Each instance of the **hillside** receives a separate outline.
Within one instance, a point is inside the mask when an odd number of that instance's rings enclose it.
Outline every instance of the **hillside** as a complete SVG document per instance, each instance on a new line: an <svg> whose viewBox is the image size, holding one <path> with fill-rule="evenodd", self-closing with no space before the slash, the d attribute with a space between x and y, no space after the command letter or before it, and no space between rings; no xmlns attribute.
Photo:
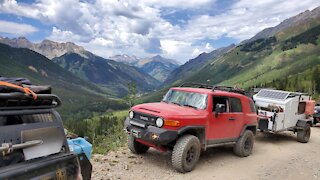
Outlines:
<svg viewBox="0 0 320 180"><path fill-rule="evenodd" d="M263 39L275 36L277 35L278 40L279 39L284 39L288 36L292 36L297 35L307 30L316 24L320 24L320 7L318 7L311 11L308 10L285 20L278 25L274 27L267 28L262 31L258 33L253 37L248 40L244 41L246 43L254 41L259 39Z"/></svg>
<svg viewBox="0 0 320 180"><path fill-rule="evenodd" d="M28 49L22 48L14 48L0 43L0 68L1 76L14 77L25 77L31 80L34 84L45 85L51 85L54 93L61 97L63 102L63 106L57 110L62 113L63 117L67 118L80 112L83 116L91 111L104 111L110 108L113 109L125 108L124 104L114 100L108 100L107 97L108 93L102 90L95 85L79 78L59 66L42 55Z"/></svg>
<svg viewBox="0 0 320 180"><path fill-rule="evenodd" d="M284 41L280 41L275 38L261 39L239 46L218 60L202 69L199 73L189 78L187 81L196 81L204 82L209 80L212 84L237 85L246 88L270 82L274 80L279 79L307 70L320 63L320 45L319 41L320 29L320 25L319 25L298 35Z"/></svg>
<svg viewBox="0 0 320 180"><path fill-rule="evenodd" d="M220 56L224 54L236 46L232 43L231 45L227 47L223 47L212 51L213 52L207 53L203 53L198 56L195 58L190 60L184 64L174 70L169 74L167 79L164 81L164 85L177 84L194 73L195 73L204 67L208 62L212 62L218 58Z"/></svg>
<svg viewBox="0 0 320 180"><path fill-rule="evenodd" d="M139 91L150 91L154 89L159 83L158 81L146 73L136 68L123 63L110 60L97 56L87 51L86 54L87 58L75 53L67 53L60 57L52 59L53 61L77 76L94 83L107 89L110 89L114 92L119 96L124 96L127 92L127 84L131 82L135 82Z"/></svg>
<svg viewBox="0 0 320 180"><path fill-rule="evenodd" d="M314 20L314 17L319 17L320 12L318 8L310 12L308 17L301 18L301 22L294 21L299 26L293 26L293 25L283 29L274 36L245 43L240 45L217 60L207 65L200 71L185 81L204 82L210 81L212 84L235 85L246 88L271 82L275 80L280 79L308 70L316 65L320 64L320 42L319 38L320 32L320 18ZM283 24L282 23L274 28L276 29ZM299 32L303 29L305 29L305 31ZM300 25L304 24L303 28ZM297 19L293 17L292 19Z"/></svg>

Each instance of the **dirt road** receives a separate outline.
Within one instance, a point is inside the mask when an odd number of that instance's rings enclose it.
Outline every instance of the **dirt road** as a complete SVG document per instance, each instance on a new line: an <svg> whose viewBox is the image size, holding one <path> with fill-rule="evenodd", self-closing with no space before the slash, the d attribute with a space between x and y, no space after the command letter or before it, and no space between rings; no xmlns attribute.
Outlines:
<svg viewBox="0 0 320 180"><path fill-rule="evenodd" d="M123 148L116 152L110 152L107 156L99 155L95 155L92 160L93 162L93 179L161 179L176 179L180 180L197 179L241 179L245 180L250 179L291 179L320 179L320 126L312 128L311 138L309 143L304 144L296 142L296 135L290 132L276 135L259 133L256 137L254 148L252 155L246 158L240 158L234 155L231 147L221 147L210 149L201 155L200 159L196 167L192 172L185 174L181 174L173 170L171 166L171 152L163 153L150 149L146 155L132 155L127 148Z"/></svg>

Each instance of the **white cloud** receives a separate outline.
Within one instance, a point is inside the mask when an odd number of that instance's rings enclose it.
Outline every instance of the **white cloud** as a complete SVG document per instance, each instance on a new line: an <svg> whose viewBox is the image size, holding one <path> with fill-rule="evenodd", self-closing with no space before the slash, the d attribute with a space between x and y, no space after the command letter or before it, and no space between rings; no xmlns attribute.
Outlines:
<svg viewBox="0 0 320 180"><path fill-rule="evenodd" d="M159 0L142 0L141 2L144 4L157 7L166 7L183 8L194 8L194 7L208 3L213 0Z"/></svg>
<svg viewBox="0 0 320 180"><path fill-rule="evenodd" d="M64 31L60 29L56 28L58 27L53 27L52 30L52 32L50 36L49 35L49 39L52 39L59 42L63 42L67 41L72 42L78 42L82 39L81 38L79 35L75 34L71 31Z"/></svg>
<svg viewBox="0 0 320 180"><path fill-rule="evenodd" d="M22 36L33 33L37 31L38 31L38 29L28 24L18 23L13 22L5 21L0 20L0 32L3 33L9 34L13 35Z"/></svg>
<svg viewBox="0 0 320 180"><path fill-rule="evenodd" d="M14 0L2 0L0 3L0 13L7 13L39 20L42 23L53 26L51 34L48 38L57 41L72 41L99 55L106 57L119 53L136 55L141 57L151 55L161 50L163 55L183 61L185 61L204 51L208 52L212 50L216 47L214 43L206 44L205 39L212 40L218 39L224 36L233 38L239 41L252 37L258 32L265 28L276 25L285 19L297 14L308 9L310 10L320 5L319 0L289 0L285 1L271 0L258 1L244 0L236 1L222 13L213 15L202 13L195 15L190 19L184 20L183 24L175 25L163 18L161 13L165 10L174 12L178 10L193 9L198 8L200 13L202 8L208 8L208 6L219 2L207 0L164 0L160 1L154 0L97 0L93 1L73 0L37 0L31 4L20 3ZM27 28L16 28L21 35L37 31L34 27L24 24L20 24ZM1 28L1 31L6 31L15 32L7 28Z"/></svg>
<svg viewBox="0 0 320 180"><path fill-rule="evenodd" d="M206 37L210 39L215 39L225 35L239 40L243 40L249 38L253 36L260 31L266 28L275 26L285 19L298 14L299 13L306 10L311 10L316 7L320 5L320 2L315 0L307 0L303 1L297 0L283 1L271 0L257 1L253 2L250 0L240 0L235 3L229 10L221 14L213 16L205 15L200 16L196 17L189 22L185 32L192 35L191 39L192 38L202 38Z"/></svg>

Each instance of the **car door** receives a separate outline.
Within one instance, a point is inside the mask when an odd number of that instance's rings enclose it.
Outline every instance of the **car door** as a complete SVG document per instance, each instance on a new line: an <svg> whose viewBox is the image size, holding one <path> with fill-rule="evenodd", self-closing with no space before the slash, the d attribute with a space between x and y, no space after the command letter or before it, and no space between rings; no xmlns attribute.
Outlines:
<svg viewBox="0 0 320 180"><path fill-rule="evenodd" d="M234 132L233 125L232 125L234 121L229 119L233 118L232 117L232 115L230 112L230 101L228 97L218 96L213 96L212 99L213 108L212 109L212 114L209 121L208 126L209 131L208 132L208 138L211 142L212 143L225 139L229 139L233 137ZM225 106L225 107L222 113L216 114L215 113L215 108L217 104L221 104Z"/></svg>
<svg viewBox="0 0 320 180"><path fill-rule="evenodd" d="M232 137L238 138L243 128L244 122L244 117L242 100L239 98L235 97L231 97L229 98L230 102L230 115L231 115L229 119L229 125L233 127L233 132Z"/></svg>

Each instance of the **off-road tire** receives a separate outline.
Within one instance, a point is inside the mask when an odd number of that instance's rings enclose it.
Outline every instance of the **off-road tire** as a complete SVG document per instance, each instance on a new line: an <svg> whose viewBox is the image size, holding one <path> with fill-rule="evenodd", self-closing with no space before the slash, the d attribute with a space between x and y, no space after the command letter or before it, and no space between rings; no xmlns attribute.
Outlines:
<svg viewBox="0 0 320 180"><path fill-rule="evenodd" d="M200 157L201 148L199 139L195 136L191 135L184 135L178 139L173 149L172 156L172 164L175 169L180 172L183 173L189 172L193 170Z"/></svg>
<svg viewBox="0 0 320 180"><path fill-rule="evenodd" d="M254 143L254 135L252 131L248 130L246 130L243 134L237 141L233 148L234 153L238 156L241 157L245 157L249 156L252 152L253 147Z"/></svg>
<svg viewBox="0 0 320 180"><path fill-rule="evenodd" d="M310 124L306 123L303 129L298 129L297 134L297 141L302 143L306 143L308 142L310 138L311 132Z"/></svg>
<svg viewBox="0 0 320 180"><path fill-rule="evenodd" d="M149 148L148 146L144 145L137 141L135 139L133 136L129 135L128 138L128 147L132 153L137 154L143 154L147 152Z"/></svg>

